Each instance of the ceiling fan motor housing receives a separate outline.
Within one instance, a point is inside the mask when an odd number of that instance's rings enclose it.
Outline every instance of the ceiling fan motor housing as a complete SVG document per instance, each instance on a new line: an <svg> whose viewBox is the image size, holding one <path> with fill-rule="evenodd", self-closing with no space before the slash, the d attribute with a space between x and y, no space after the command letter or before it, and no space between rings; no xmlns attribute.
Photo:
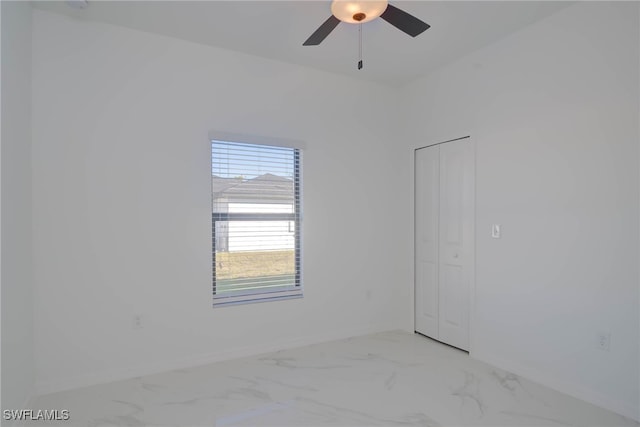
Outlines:
<svg viewBox="0 0 640 427"><path fill-rule="evenodd" d="M363 1L345 0L333 0L331 7L332 14L341 21L356 24L368 22L378 17L384 13L388 4L388 0L367 0Z"/></svg>

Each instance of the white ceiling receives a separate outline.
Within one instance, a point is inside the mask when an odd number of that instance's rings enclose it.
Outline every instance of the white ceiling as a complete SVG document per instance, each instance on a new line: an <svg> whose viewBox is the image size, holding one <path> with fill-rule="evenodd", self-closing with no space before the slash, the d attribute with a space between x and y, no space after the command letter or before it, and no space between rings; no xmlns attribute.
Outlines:
<svg viewBox="0 0 640 427"><path fill-rule="evenodd" d="M302 46L303 42L330 16L330 1L139 1L89 1L89 6L82 10L70 8L65 2L51 1L33 2L36 8L68 15L78 19L98 21L169 36L369 80L388 85L398 86L410 81L551 14L572 3L548 1L391 1L391 3L430 24L432 28L413 39L381 19L377 19L363 25L364 70L357 70L358 38L356 25L341 23L320 46Z"/></svg>

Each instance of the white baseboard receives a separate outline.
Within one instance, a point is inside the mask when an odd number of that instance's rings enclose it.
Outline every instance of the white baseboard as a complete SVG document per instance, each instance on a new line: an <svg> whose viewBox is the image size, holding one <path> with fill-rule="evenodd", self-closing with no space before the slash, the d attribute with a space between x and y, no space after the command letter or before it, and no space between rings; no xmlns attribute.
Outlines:
<svg viewBox="0 0 640 427"><path fill-rule="evenodd" d="M41 395L134 378L142 376L156 374L178 369L185 369L222 361L250 356L325 342L337 340L380 332L388 331L392 329L386 325L377 327L370 326L338 331L310 336L298 337L264 345L242 347L209 354L204 354L178 360L169 360L128 368L115 369L48 381L36 381L36 394Z"/></svg>
<svg viewBox="0 0 640 427"><path fill-rule="evenodd" d="M631 407L623 402L617 401L590 389L588 389L580 385L566 382L550 375L528 367L486 353L475 351L471 351L470 356L476 359L525 378L558 391L579 399L613 412L636 421L640 421L640 408Z"/></svg>

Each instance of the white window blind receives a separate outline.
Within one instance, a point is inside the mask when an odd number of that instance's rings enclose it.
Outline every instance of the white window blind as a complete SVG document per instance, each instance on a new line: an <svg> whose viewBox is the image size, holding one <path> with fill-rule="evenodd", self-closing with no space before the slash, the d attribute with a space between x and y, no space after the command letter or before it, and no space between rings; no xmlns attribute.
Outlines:
<svg viewBox="0 0 640 427"><path fill-rule="evenodd" d="M213 286L214 306L301 297L301 187L301 157L299 149L274 146L212 140L212 231L213 253Z"/></svg>

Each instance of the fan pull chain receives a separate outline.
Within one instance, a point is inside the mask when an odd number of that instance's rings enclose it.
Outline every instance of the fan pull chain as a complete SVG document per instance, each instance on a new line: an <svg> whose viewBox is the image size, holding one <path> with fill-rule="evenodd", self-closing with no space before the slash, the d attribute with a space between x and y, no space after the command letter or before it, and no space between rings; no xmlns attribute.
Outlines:
<svg viewBox="0 0 640 427"><path fill-rule="evenodd" d="M362 53L362 24L359 24L359 53L358 70L362 69L363 68Z"/></svg>

